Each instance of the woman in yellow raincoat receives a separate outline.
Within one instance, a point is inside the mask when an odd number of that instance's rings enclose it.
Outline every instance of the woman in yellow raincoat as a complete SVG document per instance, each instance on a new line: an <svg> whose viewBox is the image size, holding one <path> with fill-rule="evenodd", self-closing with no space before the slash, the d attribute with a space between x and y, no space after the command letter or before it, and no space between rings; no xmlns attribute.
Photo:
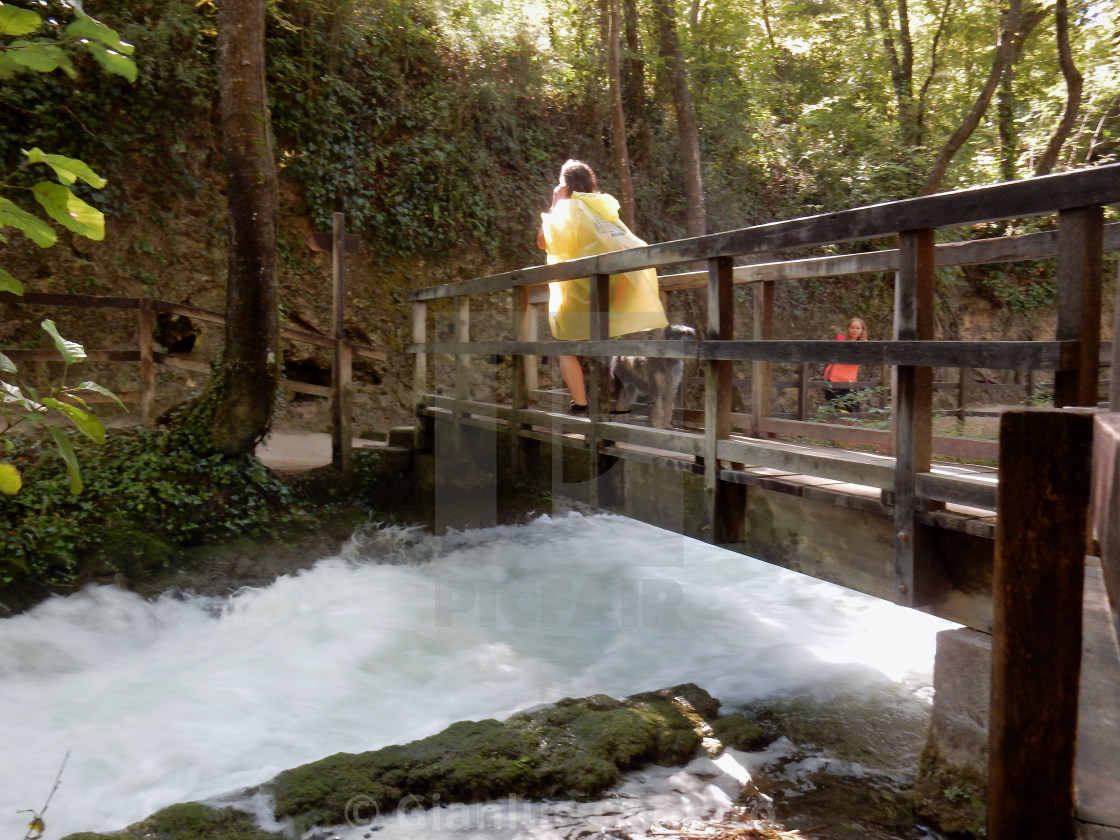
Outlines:
<svg viewBox="0 0 1120 840"><path fill-rule="evenodd" d="M559 184L553 189L551 211L542 214L542 223L537 240L538 247L547 251L549 264L644 245L644 241L633 235L618 216L619 202L612 196L598 191L597 179L591 167L581 161L569 160L561 168ZM609 334L613 337L666 326L668 322L660 298L656 270L646 269L610 276ZM550 282L549 321L554 337L563 340L587 340L590 336L590 278ZM587 414L586 388L579 359L574 356L558 356L561 375L572 396L569 414Z"/></svg>

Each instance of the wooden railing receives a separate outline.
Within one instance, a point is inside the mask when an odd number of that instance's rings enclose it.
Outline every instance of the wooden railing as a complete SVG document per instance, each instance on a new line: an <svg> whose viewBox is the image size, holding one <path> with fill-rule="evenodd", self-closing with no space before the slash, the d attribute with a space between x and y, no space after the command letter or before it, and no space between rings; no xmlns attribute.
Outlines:
<svg viewBox="0 0 1120 840"><path fill-rule="evenodd" d="M190 319L224 326L226 318L223 313L147 298L101 296L53 293L26 293L22 297L0 292L0 302L45 308L49 310L64 308L136 310L136 349L114 350L85 349L87 361L138 364L139 390L117 393L123 402L138 404L141 424L150 425L156 420L157 379L156 370L160 367L208 374L212 368L210 362L192 358L187 354L168 353L157 350L153 335L156 313L183 316ZM348 394L352 386L351 365L353 356L384 362L388 357L384 351L351 342L300 330L282 329L279 336L283 339L329 350L336 362L332 367L331 386L325 386L283 378L279 384L288 391L330 399L333 404L349 404ZM5 349L4 353L16 363L61 361L61 355L55 349ZM351 435L348 418L345 424L336 424L334 452L349 451Z"/></svg>
<svg viewBox="0 0 1120 840"><path fill-rule="evenodd" d="M425 445L424 417L434 410L450 412L457 421L476 415L494 418L531 437L533 424L582 430L592 461L616 443L630 443L693 457L703 465L710 538L720 542L735 525L716 515L727 482L720 480L723 466L741 463L775 465L882 489L890 494L895 512L896 583L903 603L910 602L915 584L915 517L947 502L995 509L995 485L931 472L933 375L936 368L979 368L1052 372L1056 407L1098 405L1103 251L1120 245L1118 227L1104 225L1103 205L1120 201L1120 166L1115 165L779 222L432 287L412 292L417 413L419 445ZM776 363L834 363L893 367L891 439L895 460L892 466L840 452L798 456L734 434L730 395L734 363L750 363L752 384L748 434L756 439L778 434L822 438L821 424L771 420L772 366ZM1056 256L1057 326L1053 341L945 341L934 335L934 285L937 266L1039 258ZM775 282L885 270L895 271L895 318L892 339L856 342L774 339L773 319ZM607 359L616 354L697 360L704 373L703 432L700 436L609 421ZM672 266L706 260L707 271L661 277L662 290L707 289L707 320L697 341L607 340L608 275L644 268ZM529 291L548 282L590 276L594 295L590 341L535 341L537 326ZM537 357L567 354L591 357L590 422L529 407ZM996 240L936 245L937 230L1005 219L1055 215L1055 231ZM471 358L498 354L512 358L511 400L506 406L471 399ZM506 333L499 340L471 340L471 298L498 292L514 295ZM887 251L780 261L774 254L897 237L898 247ZM747 282L754 288L754 334L747 341L734 335L734 285ZM428 341L429 303L450 300L453 341ZM455 356L452 395L431 393L429 363L438 353ZM752 265L735 266L735 259L748 259Z"/></svg>

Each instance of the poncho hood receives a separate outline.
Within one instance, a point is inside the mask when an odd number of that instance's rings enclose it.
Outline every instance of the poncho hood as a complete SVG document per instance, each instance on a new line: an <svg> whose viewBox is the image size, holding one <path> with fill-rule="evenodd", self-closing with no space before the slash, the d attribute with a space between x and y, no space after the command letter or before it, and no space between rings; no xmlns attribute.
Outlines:
<svg viewBox="0 0 1120 840"><path fill-rule="evenodd" d="M573 192L572 198L581 201L601 217L609 222L618 222L618 213L620 206L618 200L608 193L595 193Z"/></svg>

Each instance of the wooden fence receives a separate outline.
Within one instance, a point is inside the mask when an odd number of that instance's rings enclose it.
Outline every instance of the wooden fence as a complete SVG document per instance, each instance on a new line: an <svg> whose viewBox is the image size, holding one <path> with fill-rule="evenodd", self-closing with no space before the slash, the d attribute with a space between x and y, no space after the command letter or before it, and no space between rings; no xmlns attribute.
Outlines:
<svg viewBox="0 0 1120 840"><path fill-rule="evenodd" d="M124 402L137 404L142 425L150 425L156 420L157 367L209 374L211 363L191 358L186 354L157 351L153 335L156 313L164 313L225 326L225 314L189 306L145 298L46 293L26 293L22 297L0 292L0 302L57 309L69 307L136 311L136 349L118 350L86 349L86 360L93 362L130 363L138 366L139 390L117 394ZM333 359L331 385L325 386L283 378L279 384L288 391L331 399L333 405L348 405L352 379L351 370L353 356L384 362L388 357L385 352L348 341L299 330L281 329L280 338L332 351ZM18 365L27 362L55 362L63 360L58 351L53 349L5 349L4 353ZM348 416L343 423L336 423L334 430L334 451L338 460L338 452L348 453L352 436Z"/></svg>

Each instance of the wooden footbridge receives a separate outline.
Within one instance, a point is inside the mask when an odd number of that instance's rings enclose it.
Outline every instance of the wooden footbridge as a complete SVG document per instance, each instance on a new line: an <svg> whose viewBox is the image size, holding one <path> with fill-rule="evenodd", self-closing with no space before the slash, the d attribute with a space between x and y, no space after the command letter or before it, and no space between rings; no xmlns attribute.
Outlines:
<svg viewBox="0 0 1120 840"><path fill-rule="evenodd" d="M1119 424L1100 414L1102 361L1115 370L1120 343L1101 342L1104 253L1120 249L1120 225L1105 224L1105 206L1120 201L1120 165L1099 168L795 219L413 291L417 449L432 474L436 523L458 524L462 510L483 511L507 482L532 484L745 554L949 619L993 636L989 838L1073 837L1072 770L1082 629L1082 576L1086 555L1104 556L1104 575L1116 605L1120 567L1116 507L1107 478L1098 479L1096 539L1087 542L1094 429L1099 476L1113 476ZM1042 341L949 341L935 334L935 289L938 267L1053 258L1058 310L1055 335ZM893 336L886 340L843 342L774 337L775 284L816 277L854 277L875 272L895 273ZM885 367L892 381L890 431L851 429L772 416L774 364L822 365L832 362ZM939 438L932 433L935 371L963 368L1029 371L1052 378L1054 411L1014 411L1003 416L999 443ZM706 320L696 341L607 340L608 275L648 267L667 269L702 262L707 269L661 276L663 294L706 290ZM607 359L615 354L684 359L703 371L702 407L679 410L672 430L620 421L609 413ZM591 341L544 341L536 290L551 281L590 276L593 302ZM563 354L590 357L590 418L570 417L558 411L554 392L537 388L541 359ZM992 221L1044 217L1042 233L939 245L939 233ZM748 284L753 293L751 335L736 336L736 284ZM749 370L750 414L733 413L733 381ZM895 248L836 254L849 243L890 242ZM1114 788L1113 817L1088 820L1120 827L1120 790ZM877 448L877 453L836 447L836 440ZM1115 383L1111 409L1120 409Z"/></svg>

